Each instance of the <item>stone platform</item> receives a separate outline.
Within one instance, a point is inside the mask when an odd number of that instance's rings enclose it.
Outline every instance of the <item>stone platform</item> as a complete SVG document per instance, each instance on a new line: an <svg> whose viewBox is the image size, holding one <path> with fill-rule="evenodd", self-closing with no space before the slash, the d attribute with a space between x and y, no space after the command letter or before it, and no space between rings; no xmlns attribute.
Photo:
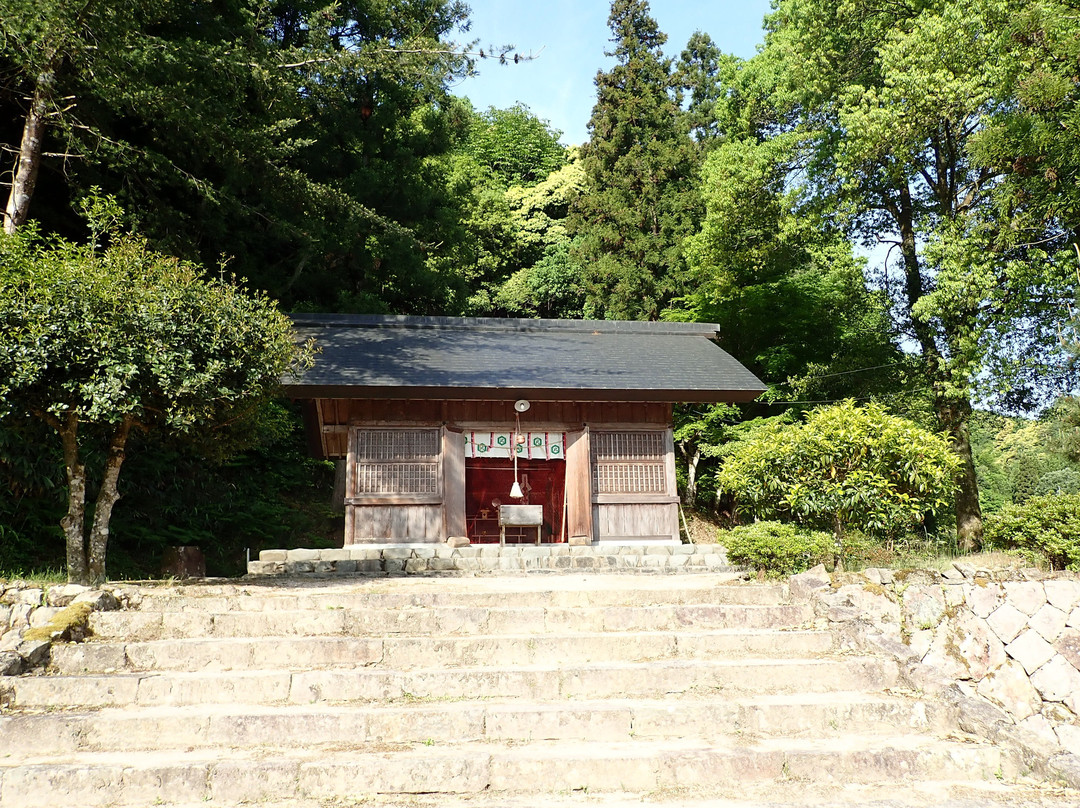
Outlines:
<svg viewBox="0 0 1080 808"><path fill-rule="evenodd" d="M331 549L262 550L258 559L248 562L248 576L302 576L401 575L443 573L550 572L583 570L621 572L732 572L722 545L664 544L571 546L566 544L527 545L476 545L453 547L444 544L418 543L391 545L355 545Z"/></svg>

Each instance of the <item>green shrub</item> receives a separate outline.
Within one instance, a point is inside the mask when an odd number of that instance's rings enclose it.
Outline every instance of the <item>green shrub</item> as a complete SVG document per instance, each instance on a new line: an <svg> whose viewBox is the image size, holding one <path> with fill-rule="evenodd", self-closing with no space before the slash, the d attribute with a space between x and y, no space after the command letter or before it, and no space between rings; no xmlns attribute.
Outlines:
<svg viewBox="0 0 1080 808"><path fill-rule="evenodd" d="M989 546L1000 549L1016 548L1041 553L1054 569L1066 569L1080 571L1080 494L1034 496L1024 504L1009 506L997 514L988 516L984 528L986 541Z"/></svg>
<svg viewBox="0 0 1080 808"><path fill-rule="evenodd" d="M772 521L763 521L720 532L720 543L725 546L730 563L754 567L770 575L780 576L793 574L804 571L831 558L834 550L833 536L825 532L803 530L793 525Z"/></svg>

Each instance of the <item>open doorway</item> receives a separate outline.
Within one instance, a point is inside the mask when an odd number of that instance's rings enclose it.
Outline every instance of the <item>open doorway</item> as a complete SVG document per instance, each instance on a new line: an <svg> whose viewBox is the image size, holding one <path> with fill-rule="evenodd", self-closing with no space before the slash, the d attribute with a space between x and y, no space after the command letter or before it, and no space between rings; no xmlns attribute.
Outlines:
<svg viewBox="0 0 1080 808"><path fill-rule="evenodd" d="M514 463L512 458L466 458L466 481L465 504L468 535L473 543L498 543L500 538L498 508L503 504L543 505L543 522L540 533L542 543L556 543L565 541L563 531L566 462L562 460L519 459L517 463L518 480L525 496L521 499L510 499L510 493L514 480ZM522 528L506 527L506 543L534 543L536 539L536 528Z"/></svg>

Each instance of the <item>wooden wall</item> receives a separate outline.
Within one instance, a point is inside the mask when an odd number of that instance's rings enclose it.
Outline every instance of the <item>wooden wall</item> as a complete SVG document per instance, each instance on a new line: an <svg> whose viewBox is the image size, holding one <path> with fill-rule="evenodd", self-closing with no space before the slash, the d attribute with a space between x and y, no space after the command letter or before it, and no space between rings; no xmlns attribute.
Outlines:
<svg viewBox="0 0 1080 808"><path fill-rule="evenodd" d="M378 543L399 542L403 543L440 542L444 529L443 505L350 505L346 507L346 544Z"/></svg>
<svg viewBox="0 0 1080 808"><path fill-rule="evenodd" d="M522 430L561 430L567 433L566 462L568 536L587 536L600 541L631 541L654 540L678 541L679 532L674 477L674 455L670 429L672 414L671 404L624 402L533 402L529 410L519 416ZM441 401L419 400L323 399L306 403L305 412L312 453L335 459L349 456L349 427L416 426L443 426L442 461L440 465L440 502L410 500L406 497L347 498L345 543L439 542L450 536L465 534L464 504L465 484L464 459L449 449L457 444L458 430L472 427L505 428L515 425L514 401ZM590 429L613 430L662 429L666 431L666 468L669 492L662 495L607 494L598 496L593 492L589 441Z"/></svg>
<svg viewBox="0 0 1080 808"><path fill-rule="evenodd" d="M596 527L596 538L601 541L620 541L671 540L677 538L679 533L677 503L634 503L624 502L616 504L598 504L594 506L594 520Z"/></svg>

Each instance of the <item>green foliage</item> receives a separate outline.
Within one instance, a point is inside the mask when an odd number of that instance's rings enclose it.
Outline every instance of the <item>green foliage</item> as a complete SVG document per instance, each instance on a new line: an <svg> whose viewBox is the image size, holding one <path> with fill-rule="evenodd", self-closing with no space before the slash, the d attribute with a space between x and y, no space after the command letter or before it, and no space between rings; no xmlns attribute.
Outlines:
<svg viewBox="0 0 1080 808"><path fill-rule="evenodd" d="M1035 496L1022 505L1010 506L987 519L986 533L988 544L998 548L1018 548L1043 554L1054 569L1066 569L1080 571L1080 494L1057 495Z"/></svg>
<svg viewBox="0 0 1080 808"><path fill-rule="evenodd" d="M919 355L921 385L933 399L938 428L947 431L964 463L956 498L957 526L966 548L978 544L981 524L975 468L966 443L973 396L1017 409L1040 405L1065 367L1056 335L1074 295L1072 256L1065 250L1075 230L1076 146L1075 12L1056 0L949 0L881 5L861 0L781 2L767 19L766 44L744 72L734 101L750 101L736 117L751 123L749 138L792 141L795 156L780 180L793 212L819 211L865 245L886 241L894 246L875 280L890 293L896 333L905 334Z"/></svg>
<svg viewBox="0 0 1080 808"><path fill-rule="evenodd" d="M33 414L49 422L74 415L82 425L114 425L128 417L141 428L191 434L243 416L255 399L275 392L280 375L300 358L292 342L290 322L264 297L247 294L230 282L204 279L199 268L155 253L139 238L115 234L105 251L60 240L44 241L32 232L0 238L0 416Z"/></svg>
<svg viewBox="0 0 1080 808"><path fill-rule="evenodd" d="M579 236L574 256L584 271L587 316L655 320L672 299L684 293L686 281L680 243L693 230L700 215L700 200L696 187L697 153L680 110L670 60L661 52L666 36L657 27L644 0L613 0L609 18L616 65L596 76L597 98L589 124L590 141L581 148L587 188L572 205L570 231Z"/></svg>
<svg viewBox="0 0 1080 808"><path fill-rule="evenodd" d="M172 3L159 0L67 2L14 0L0 17L0 63L5 80L0 102L0 141L18 144L26 98L47 87L48 116L44 164L31 210L49 228L76 235L70 203L96 185L123 201L129 225L148 236L156 249L211 264L228 255L234 272L288 304L428 312L446 307L447 279L431 271L426 260L434 245L452 244L455 203L439 180L438 157L450 152L455 114L447 86L473 69L473 58L450 38L467 27L468 6L458 0L432 0L420 3L313 3L302 0L225 0L213 3Z"/></svg>
<svg viewBox="0 0 1080 808"><path fill-rule="evenodd" d="M1011 488L1012 502L1020 506L1036 495L1039 481L1044 473L1044 469L1038 458L1031 454L1025 452L1017 456L1009 465L1009 473Z"/></svg>
<svg viewBox="0 0 1080 808"><path fill-rule="evenodd" d="M1080 493L1080 471L1073 468L1064 468L1045 473L1040 477L1035 490L1036 496L1055 495L1071 495Z"/></svg>
<svg viewBox="0 0 1080 808"><path fill-rule="evenodd" d="M833 540L829 533L801 529L793 525L772 521L762 521L720 532L719 541L726 548L728 560L735 564L749 566L773 576L784 576L802 572L829 559L833 551Z"/></svg>
<svg viewBox="0 0 1080 808"><path fill-rule="evenodd" d="M559 142L560 132L531 112L527 106L519 103L507 109L490 108L476 116L471 124L465 149L468 154L490 170L507 186L529 187L541 182L566 163L566 149Z"/></svg>
<svg viewBox="0 0 1080 808"><path fill-rule="evenodd" d="M111 527L110 570L114 576L136 578L155 577L159 572L163 552L168 546L193 545L202 549L209 575L239 576L246 572L246 550L255 558L260 550L297 547L328 547L340 545L341 514L331 507L333 463L311 459L307 452L299 413L278 403L268 404L256 446L231 457L211 460L181 443L140 435L121 480L122 497L115 509Z"/></svg>
<svg viewBox="0 0 1080 808"><path fill-rule="evenodd" d="M789 426L771 425L727 454L718 477L719 488L734 495L740 511L762 518L782 516L811 525L831 528L839 541L848 527L872 533L909 529L949 503L958 463L946 440L884 410L874 403L861 408L847 402L810 411L802 423Z"/></svg>
<svg viewBox="0 0 1080 808"><path fill-rule="evenodd" d="M33 416L52 428L60 438L67 486L67 512L63 519L69 575L73 581L99 583L105 579L105 554L112 511L119 495L117 483L132 432L156 433L211 448L223 456L252 441L259 423L260 405L277 391L282 374L306 362L311 351L293 344L291 322L263 296L249 295L225 280L207 280L198 267L152 252L142 239L113 232L96 232L97 223L116 222L118 212L110 203L98 201L90 215L95 241L81 246L57 239L44 241L30 228L0 239L0 418L19 424ZM87 485L97 489L92 521L87 527ZM97 238L107 236L111 242L106 249L98 248Z"/></svg>

